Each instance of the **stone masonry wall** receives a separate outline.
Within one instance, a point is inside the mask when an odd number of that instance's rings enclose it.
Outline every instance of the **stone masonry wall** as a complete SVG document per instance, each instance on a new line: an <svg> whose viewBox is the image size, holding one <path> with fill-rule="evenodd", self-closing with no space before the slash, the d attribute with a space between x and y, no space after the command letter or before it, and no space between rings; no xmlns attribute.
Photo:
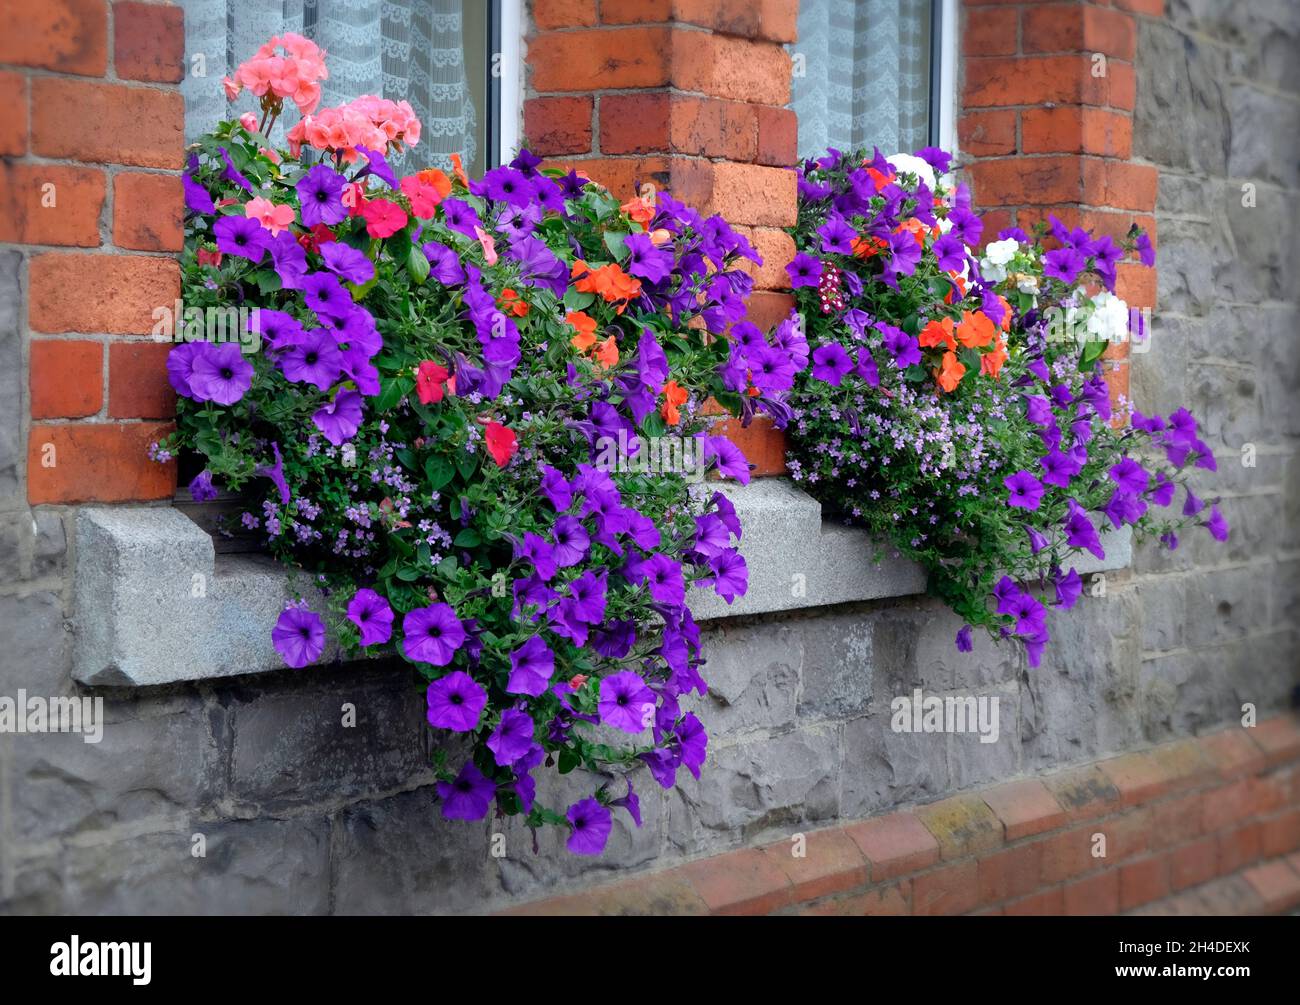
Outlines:
<svg viewBox="0 0 1300 1005"><path fill-rule="evenodd" d="M1107 574L1105 592L1053 621L1054 642L1038 670L1028 670L1019 654L979 639L973 654L955 652L956 620L934 601L916 597L707 624L709 696L698 703L712 738L704 775L667 794L639 775L645 826L636 831L619 812L606 856L594 861L566 855L556 832L544 833L534 855L529 834L512 822L446 823L439 818L427 763L422 694L408 668L387 664L322 667L133 692L81 689L70 677L73 510L32 494L23 441L42 399L63 416L38 425L117 428L112 367L99 370L108 398L55 400L71 369L41 370L34 346L50 341L89 345L115 359L124 343L107 322L48 331L34 295L33 263L77 256L167 264L164 251L136 255L113 223L128 207L118 168L101 166L105 197L93 211L95 252L57 251L75 240L47 231L0 235L0 427L0 694L103 696L108 723L99 745L75 735L0 735L0 912L412 912L481 910L789 835L791 831L875 814L1157 743L1237 719L1242 701L1280 709L1296 676L1296 473L1294 241L1296 70L1291 56L1298 31L1292 6L1278 0L1213 14L1208 4L1172 3L1168 21L1139 15L1134 156L1159 167L1160 296L1153 351L1134 358L1133 392L1145 408L1168 409L1182 400L1210 422L1233 539L1222 549L1195 533L1171 559L1143 552L1134 571ZM73 52L48 37L5 29L9 2L0 2L0 86L17 95L0 127L5 172L98 150L86 137L72 152L42 153L34 128L49 88L76 87L169 92L154 69L133 84L116 80L140 58L121 30L168 5L58 0L88 40ZM913 690L1001 698L1000 742L981 745L974 736L890 732L889 700ZM705 8L706 4L547 3L550 28L591 28L605 13L622 25ZM574 152L597 156L605 141L578 122ZM729 19L714 27L753 35L740 4L721 4ZM676 84L655 76L649 86L673 114ZM1232 461L1245 441L1258 445L1254 469ZM159 407L145 401L124 424L151 422ZM1239 208L1242 183L1256 184L1257 208ZM558 778L547 795L558 801L579 780ZM167 160L143 175L172 180L173 161ZM587 107L584 96L568 94L553 108ZM493 833L504 834L504 857L494 857ZM607 99L597 79L593 109ZM120 292L82 299L109 304Z"/></svg>

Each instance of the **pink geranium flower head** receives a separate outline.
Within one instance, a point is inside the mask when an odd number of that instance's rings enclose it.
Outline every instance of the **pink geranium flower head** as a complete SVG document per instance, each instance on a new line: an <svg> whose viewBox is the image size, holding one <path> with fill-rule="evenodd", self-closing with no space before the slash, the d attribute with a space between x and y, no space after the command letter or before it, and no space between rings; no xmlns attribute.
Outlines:
<svg viewBox="0 0 1300 1005"><path fill-rule="evenodd" d="M259 196L252 199L245 205L245 214L247 218L258 220L264 228L270 231L273 236L281 233L294 222L295 214L292 206L283 204L279 205L273 203L268 199Z"/></svg>

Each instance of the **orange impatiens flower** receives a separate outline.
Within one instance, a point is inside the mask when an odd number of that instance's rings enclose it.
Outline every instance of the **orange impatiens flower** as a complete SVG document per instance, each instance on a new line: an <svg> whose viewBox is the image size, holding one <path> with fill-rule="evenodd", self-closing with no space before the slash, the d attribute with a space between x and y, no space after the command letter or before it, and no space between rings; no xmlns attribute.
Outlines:
<svg viewBox="0 0 1300 1005"><path fill-rule="evenodd" d="M924 247L924 238L929 229L919 220L913 217L905 221L896 228L895 233L901 232L905 230L911 233L918 245Z"/></svg>
<svg viewBox="0 0 1300 1005"><path fill-rule="evenodd" d="M993 350L982 355L981 360L981 372L988 375L997 381L1003 364L1008 358L1008 353L1004 344L1000 339Z"/></svg>
<svg viewBox="0 0 1300 1005"><path fill-rule="evenodd" d="M636 196L619 207L624 212L634 221L638 223L647 230L654 215L654 206L652 201Z"/></svg>
<svg viewBox="0 0 1300 1005"><path fill-rule="evenodd" d="M942 367L938 375L938 383L944 391L951 392L957 387L966 371L966 367L960 362L954 352L948 351L943 355Z"/></svg>
<svg viewBox="0 0 1300 1005"><path fill-rule="evenodd" d="M459 153L454 152L449 155L453 167L453 171L456 178L464 187L468 188L469 180L464 169L461 158Z"/></svg>
<svg viewBox="0 0 1300 1005"><path fill-rule="evenodd" d="M518 317L525 317L529 312L529 304L520 298L516 291L507 287L502 290L500 305L503 311L510 313Z"/></svg>
<svg viewBox="0 0 1300 1005"><path fill-rule="evenodd" d="M941 320L932 320L927 323L919 335L919 342L922 347L931 347L943 345L950 351L955 351L956 345L953 334L954 330L954 323L952 318L946 317Z"/></svg>
<svg viewBox="0 0 1300 1005"><path fill-rule="evenodd" d="M576 333L570 341L578 351L585 354L597 341L595 333L597 321L581 311L568 312L565 319L568 324L573 327Z"/></svg>
<svg viewBox="0 0 1300 1005"><path fill-rule="evenodd" d="M579 292L600 294L607 302L627 301L638 295L641 290L640 280L625 273L617 263L610 263L594 269L585 262L577 258L574 263L571 273L575 287Z"/></svg>
<svg viewBox="0 0 1300 1005"><path fill-rule="evenodd" d="M611 335L598 345L594 354L596 361L600 363L603 368L609 369L617 365L619 361L619 351L615 338Z"/></svg>
<svg viewBox="0 0 1300 1005"><path fill-rule="evenodd" d="M423 183L432 187L437 193L440 201L448 196L452 189L452 183L445 173L436 168L427 168L417 172L416 177Z"/></svg>
<svg viewBox="0 0 1300 1005"><path fill-rule="evenodd" d="M894 176L893 172L887 176L875 168L867 166L866 172L873 182L876 191L878 192L889 184L894 180Z"/></svg>
<svg viewBox="0 0 1300 1005"><path fill-rule="evenodd" d="M679 406L685 403L688 397L687 392L674 380L669 380L663 386L662 391L664 400L660 407L660 414L669 425L677 425L680 421Z"/></svg>
<svg viewBox="0 0 1300 1005"><path fill-rule="evenodd" d="M964 298L966 290L966 282L960 275L950 272L949 274L956 288L954 291L951 287L945 295L944 300L946 304L953 304L955 300ZM960 292L960 297L954 297L955 292Z"/></svg>
<svg viewBox="0 0 1300 1005"><path fill-rule="evenodd" d="M1000 328L1004 331L1009 331L1011 323L1011 310L1010 305L1006 299L998 294L998 299L1003 309L1003 314Z"/></svg>
<svg viewBox="0 0 1300 1005"><path fill-rule="evenodd" d="M981 311L963 312L963 318L956 328L957 339L964 346L971 348L976 348L988 345L994 340L996 332L992 321Z"/></svg>
<svg viewBox="0 0 1300 1005"><path fill-rule="evenodd" d="M860 238L854 238L850 243L855 257L866 259L874 256L887 249L889 243L882 238L872 236L868 236Z"/></svg>

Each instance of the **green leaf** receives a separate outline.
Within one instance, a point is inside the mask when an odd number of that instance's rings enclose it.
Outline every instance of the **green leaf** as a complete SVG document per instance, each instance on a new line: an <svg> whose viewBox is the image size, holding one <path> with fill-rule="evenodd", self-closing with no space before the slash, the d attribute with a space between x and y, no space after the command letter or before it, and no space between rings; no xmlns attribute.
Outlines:
<svg viewBox="0 0 1300 1005"><path fill-rule="evenodd" d="M580 761L578 754L569 747L564 747L559 751L558 770L559 774L566 774L570 772L579 765Z"/></svg>
<svg viewBox="0 0 1300 1005"><path fill-rule="evenodd" d="M575 287L569 287L564 295L563 302L566 308L571 311L580 311L584 310L594 302L595 298L594 294L590 293L584 293L577 291Z"/></svg>
<svg viewBox="0 0 1300 1005"><path fill-rule="evenodd" d="M390 411L414 388L415 382L411 377L398 376L382 380L381 392L376 403L376 409L381 413Z"/></svg>
<svg viewBox="0 0 1300 1005"><path fill-rule="evenodd" d="M478 466L479 462L479 458L478 454L465 453L457 460L457 468L463 481L469 482Z"/></svg>
<svg viewBox="0 0 1300 1005"><path fill-rule="evenodd" d="M620 261L626 258L629 254L625 241L627 235L621 232L611 231L606 231L603 236L605 246L615 260Z"/></svg>
<svg viewBox="0 0 1300 1005"><path fill-rule="evenodd" d="M278 274L270 270L257 270L251 274L250 279L255 282L260 292L264 295L281 290L282 282Z"/></svg>
<svg viewBox="0 0 1300 1005"><path fill-rule="evenodd" d="M429 483L430 490L436 492L441 490L451 481L455 474L455 469L451 462L442 456L434 456L427 459L425 463L425 473Z"/></svg>
<svg viewBox="0 0 1300 1005"><path fill-rule="evenodd" d="M453 540L453 544L458 547L470 548L478 546L481 542L481 537L475 529L471 528L465 528L458 533Z"/></svg>

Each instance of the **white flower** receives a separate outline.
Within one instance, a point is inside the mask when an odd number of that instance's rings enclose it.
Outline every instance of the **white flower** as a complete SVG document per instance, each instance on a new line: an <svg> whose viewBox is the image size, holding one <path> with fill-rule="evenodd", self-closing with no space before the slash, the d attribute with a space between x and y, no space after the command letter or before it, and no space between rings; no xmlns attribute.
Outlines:
<svg viewBox="0 0 1300 1005"><path fill-rule="evenodd" d="M1037 294L1039 290L1038 279L1035 275L1025 273L1020 275L1017 281L1017 287L1020 292L1027 294Z"/></svg>
<svg viewBox="0 0 1300 1005"><path fill-rule="evenodd" d="M937 185L933 169L926 161L913 155L900 153L891 156L886 159L889 164L895 168L897 172L911 174L924 181L932 193Z"/></svg>
<svg viewBox="0 0 1300 1005"><path fill-rule="evenodd" d="M1019 249L1019 242L1012 237L1005 240L992 242L986 246L985 253L987 259L996 265L1005 266L1010 262Z"/></svg>
<svg viewBox="0 0 1300 1005"><path fill-rule="evenodd" d="M1094 310L1087 323L1089 340L1103 341L1118 343L1126 341L1129 333L1129 308L1125 301L1104 290L1093 298Z"/></svg>

